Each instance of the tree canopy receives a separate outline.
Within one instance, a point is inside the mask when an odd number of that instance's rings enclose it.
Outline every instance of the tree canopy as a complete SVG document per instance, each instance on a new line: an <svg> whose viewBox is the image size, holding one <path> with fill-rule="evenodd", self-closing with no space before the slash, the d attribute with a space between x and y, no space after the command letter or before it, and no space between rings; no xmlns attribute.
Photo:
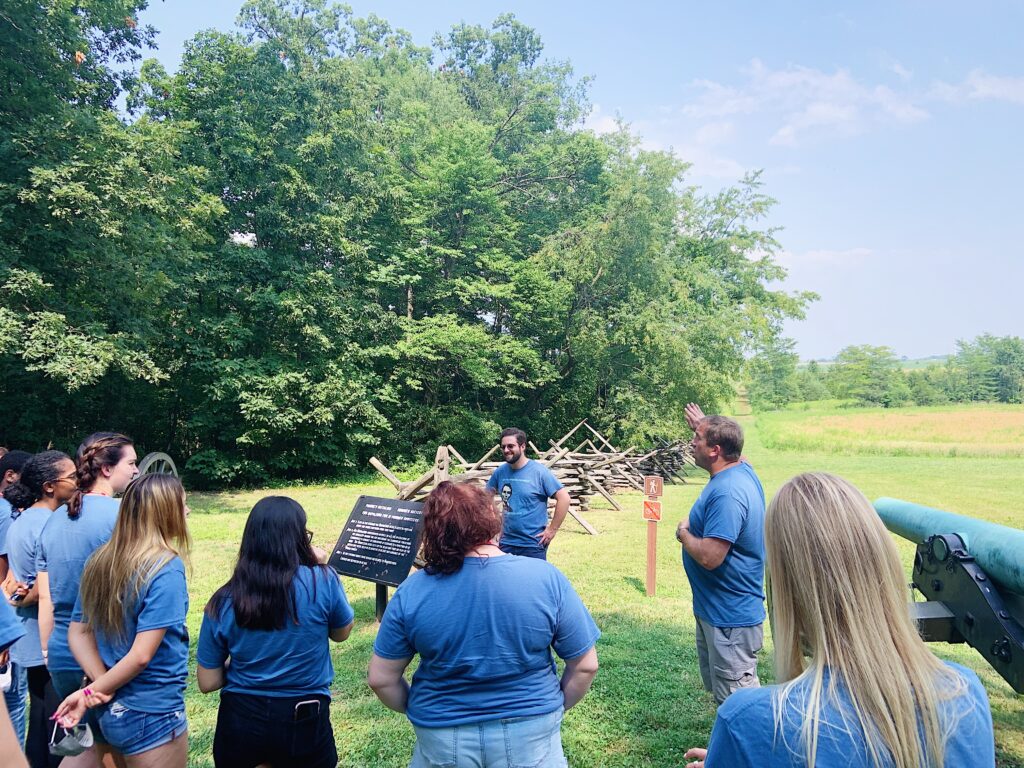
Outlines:
<svg viewBox="0 0 1024 768"><path fill-rule="evenodd" d="M323 0L248 0L232 33L204 31L187 43L179 72L168 74L152 59L133 67L153 33L134 22L143 0L95 0L80 8L58 3L45 18L37 5L16 0L0 16L0 134L0 364L7 415L0 427L2 442L32 449L51 443L66 448L97 427L126 430L145 448L172 451L197 481L215 485L333 474L363 465L372 451L398 463L428 456L441 441L475 452L492 443L500 425L515 424L540 435L560 434L584 415L623 443L682 434L684 403L696 399L711 409L730 396L749 352L773 345L785 317L799 317L810 296L768 288L785 274L772 258L779 243L761 223L772 202L755 174L710 197L687 184L685 159L642 149L626 125L604 137L583 129L588 87L568 63L545 60L540 35L508 14L488 26L460 25L423 48L376 16L362 19Z"/></svg>

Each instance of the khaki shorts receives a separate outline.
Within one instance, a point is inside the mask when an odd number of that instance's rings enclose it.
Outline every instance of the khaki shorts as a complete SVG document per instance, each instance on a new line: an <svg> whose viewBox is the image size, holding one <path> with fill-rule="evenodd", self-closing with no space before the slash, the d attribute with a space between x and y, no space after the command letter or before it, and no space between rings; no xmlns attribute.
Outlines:
<svg viewBox="0 0 1024 768"><path fill-rule="evenodd" d="M735 689L760 687L757 675L757 653L763 646L763 625L730 628L716 627L696 617L696 642L702 679L705 689L712 692L719 706Z"/></svg>

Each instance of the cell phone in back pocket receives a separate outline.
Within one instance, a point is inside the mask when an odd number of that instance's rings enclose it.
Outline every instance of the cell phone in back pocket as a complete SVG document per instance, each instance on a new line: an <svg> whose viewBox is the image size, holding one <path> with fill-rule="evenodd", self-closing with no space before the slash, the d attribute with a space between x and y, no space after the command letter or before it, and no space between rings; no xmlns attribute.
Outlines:
<svg viewBox="0 0 1024 768"><path fill-rule="evenodd" d="M295 705L294 712L294 721L298 722L318 717L320 712L321 702L316 699L312 699L299 702Z"/></svg>

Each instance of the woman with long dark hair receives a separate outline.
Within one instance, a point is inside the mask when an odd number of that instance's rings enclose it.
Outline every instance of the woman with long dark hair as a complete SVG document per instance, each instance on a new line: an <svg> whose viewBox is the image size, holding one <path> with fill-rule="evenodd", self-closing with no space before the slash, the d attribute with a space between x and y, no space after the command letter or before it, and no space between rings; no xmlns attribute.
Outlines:
<svg viewBox="0 0 1024 768"><path fill-rule="evenodd" d="M23 465L18 481L5 488L4 497L20 514L12 521L7 533L6 546L10 571L8 577L15 587L9 597L25 630L25 635L10 648L12 689L17 689L20 702L12 703L11 714L18 736L24 740L27 758L33 766L47 765L49 759L48 746L50 732L48 719L59 700L53 691L40 640L37 568L41 532L54 511L70 498L76 487L75 465L65 453L51 450L34 455ZM26 739L26 704L30 697L31 701Z"/></svg>
<svg viewBox="0 0 1024 768"><path fill-rule="evenodd" d="M411 575L397 590L382 619L369 669L369 683L385 706L407 715L417 735L410 768L457 764L494 768L529 765L538 768L565 768L560 732L563 712L578 703L588 691L598 667L595 643L600 633L578 595L563 574L544 560L506 554L496 546L502 530L502 517L490 493L477 486L444 481L430 493L423 510L423 552L427 568ZM410 687L403 672L417 653L421 658ZM558 677L551 650L565 661L565 673Z"/></svg>
<svg viewBox="0 0 1024 768"><path fill-rule="evenodd" d="M110 540L96 551L85 566L68 636L71 652L91 682L68 696L57 710L57 721L66 728L78 724L88 708L99 707L98 720L105 740L130 768L184 768L187 758L187 725L184 704L188 657L186 561L190 545L184 490L177 478L169 475L150 474L137 479L126 489Z"/></svg>
<svg viewBox="0 0 1024 768"><path fill-rule="evenodd" d="M252 768L263 763L277 767L333 768L338 759L329 713L330 687L333 677L328 640L339 642L349 638L355 616L336 573L321 562L312 545L303 507L289 497L273 496L258 501L251 511L243 533L237 564L229 581L214 593L205 609L197 651L197 677L201 692L222 689L213 752L217 768Z"/></svg>
<svg viewBox="0 0 1024 768"><path fill-rule="evenodd" d="M823 768L840 765L855 768L991 768L995 765L992 723L987 697L976 674L959 665L938 660L923 642L908 611L909 594L896 546L869 501L850 482L826 473L805 473L790 480L780 489L766 511L765 540L772 607L778 685L736 691L720 706L708 748L687 751L691 768Z"/></svg>

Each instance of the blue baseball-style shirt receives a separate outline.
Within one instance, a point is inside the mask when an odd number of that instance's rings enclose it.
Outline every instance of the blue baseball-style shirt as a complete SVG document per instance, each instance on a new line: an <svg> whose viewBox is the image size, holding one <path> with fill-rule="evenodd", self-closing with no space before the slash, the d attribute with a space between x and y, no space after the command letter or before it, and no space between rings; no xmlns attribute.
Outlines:
<svg viewBox="0 0 1024 768"><path fill-rule="evenodd" d="M86 562L93 553L110 539L117 517L120 501L109 497L95 494L88 494L83 497L80 515L74 519L68 517L66 505L58 508L50 517L41 531L36 570L47 573L54 615L54 625L48 644L48 669L52 671L79 671L80 667L70 651L67 638L69 625L77 598L82 572Z"/></svg>
<svg viewBox="0 0 1024 768"><path fill-rule="evenodd" d="M551 648L563 659L577 658L593 647L601 633L565 575L544 560L509 555L484 557L467 557L461 570L448 576L418 571L403 582L388 605L374 645L374 653L385 659L407 659L419 653L420 663L413 676L407 709L408 720L420 727L445 727L491 720L547 714L562 706L563 698Z"/></svg>
<svg viewBox="0 0 1024 768"><path fill-rule="evenodd" d="M187 673L189 635L185 622L188 609L188 596L184 565L181 559L175 556L141 587L139 598L126 610L124 632L119 636L109 636L93 627L100 656L108 669L127 655L138 633L165 628L164 637L149 664L134 678L116 692L116 699L130 709L153 714L164 714L183 710ZM83 622L82 606L79 598L73 612L72 621Z"/></svg>
<svg viewBox="0 0 1024 768"><path fill-rule="evenodd" d="M779 686L736 690L719 708L708 748L705 768L799 768L806 765L800 731L803 720L801 706L809 681L803 681L787 702L777 731L773 700ZM945 747L944 766L950 767L995 768L993 729L988 699L982 684L975 673L959 665L946 662L966 679L967 689L961 696L942 703L939 714L942 731L950 735ZM816 764L820 766L843 766L851 768L873 768L865 747L865 738L851 707L845 686L837 686L837 700L823 700Z"/></svg>
<svg viewBox="0 0 1024 768"><path fill-rule="evenodd" d="M507 545L533 547L540 547L538 537L547 525L547 501L564 487L546 466L534 460L528 460L527 464L516 471L507 462L500 465L491 476L486 485L488 489L500 494L503 502L504 524L501 542Z"/></svg>
<svg viewBox="0 0 1024 768"><path fill-rule="evenodd" d="M353 621L354 614L337 575L327 567L299 566L292 584L296 621L287 618L284 628L277 630L244 629L237 625L231 599L225 600L216 618L204 613L197 650L197 664L208 669L222 668L230 656L230 665L225 671L225 691L264 696L290 697L315 694L329 696L334 673L328 643L328 631L345 627Z"/></svg>
<svg viewBox="0 0 1024 768"><path fill-rule="evenodd" d="M18 515L10 524L7 534L7 553L9 566L16 580L31 586L35 583L37 574L36 566L41 532L51 513L49 509L42 507L30 507ZM22 667L40 666L44 664L41 647L38 620L38 604L23 607L16 607L15 611L25 630L25 635L10 648L11 660Z"/></svg>
<svg viewBox="0 0 1024 768"><path fill-rule="evenodd" d="M712 570L705 569L682 549L683 565L692 587L694 615L716 627L735 627L754 626L763 622L766 616L764 605L764 551L763 530L765 510L765 495L759 480L749 464L741 462L713 475L691 509L689 517L690 531L696 537L711 537L727 541L732 545L722 564Z"/></svg>

